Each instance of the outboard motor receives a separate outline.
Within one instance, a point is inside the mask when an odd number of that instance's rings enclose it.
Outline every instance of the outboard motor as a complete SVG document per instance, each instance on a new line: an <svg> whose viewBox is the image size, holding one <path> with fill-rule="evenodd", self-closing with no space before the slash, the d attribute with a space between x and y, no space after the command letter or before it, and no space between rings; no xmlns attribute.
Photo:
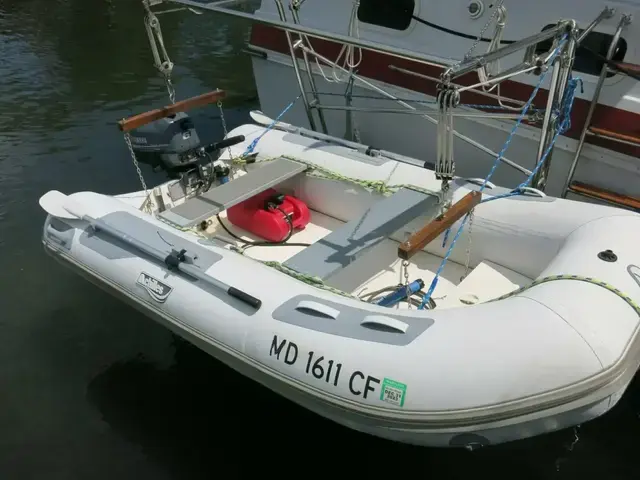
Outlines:
<svg viewBox="0 0 640 480"><path fill-rule="evenodd" d="M178 174L193 167L193 165L206 156L202 150L200 140L192 120L187 114L181 112L169 117L163 118L133 130L130 135L133 149L138 157L139 162L152 166L155 171L163 170L167 172L172 179Z"/></svg>
<svg viewBox="0 0 640 480"><path fill-rule="evenodd" d="M219 156L219 151L244 141L245 137L241 135L229 138L206 146L202 146L193 122L187 114L181 112L173 115L150 123L134 130L130 134L132 147L139 162L149 165L156 171L165 171L170 179L180 179L186 191L200 191L207 190L216 179L225 184L230 169L223 165L213 165Z"/></svg>

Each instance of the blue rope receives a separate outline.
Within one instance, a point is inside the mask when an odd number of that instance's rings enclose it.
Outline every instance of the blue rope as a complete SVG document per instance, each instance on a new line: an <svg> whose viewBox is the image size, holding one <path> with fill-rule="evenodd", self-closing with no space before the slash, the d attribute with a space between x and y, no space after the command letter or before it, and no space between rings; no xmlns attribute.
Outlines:
<svg viewBox="0 0 640 480"><path fill-rule="evenodd" d="M297 101L302 95L300 94L280 113L264 131L264 132L251 142L241 157L244 157L253 153L255 148L260 140L265 135L271 130L287 111L289 111Z"/></svg>
<svg viewBox="0 0 640 480"><path fill-rule="evenodd" d="M449 236L451 231L451 227L449 227L445 232L445 233L443 240L442 247L443 249L446 245Z"/></svg>
<svg viewBox="0 0 640 480"><path fill-rule="evenodd" d="M579 84L583 92L583 81L580 77L574 79L570 79L567 85L567 91L564 102L560 109L559 114L561 119L552 140L538 163L527 179L510 192L485 199L480 203L485 203L503 198L517 196L523 194L523 189L528 186L547 159L559 136L571 128L571 113L574 103L576 90Z"/></svg>
<svg viewBox="0 0 640 480"><path fill-rule="evenodd" d="M578 78L575 79L571 78L567 85L567 92L565 96L565 100L561 108L560 113L562 119L559 123L553 138L540 160L528 178L514 189L514 192L518 191L525 187L527 187L545 162L553 147L558 137L565 132L571 127L571 112L575 98L575 92L579 84L582 89L582 79Z"/></svg>
<svg viewBox="0 0 640 480"><path fill-rule="evenodd" d="M495 172L511 142L516 132L526 115L532 103L543 83L549 70L549 68L543 72L537 85L533 91L511 131L502 149L498 155L489 173L485 179L479 191L481 194ZM463 219L450 246L443 259L434 277L428 290L424 296L418 309L423 310L431 298L431 297L437 285L440 276L471 214L467 213ZM561 40L550 58L550 64L553 64L557 56L566 42L567 34L565 34ZM542 159L530 177L531 179L543 163ZM560 133L556 133L554 140ZM573 102L573 98L571 98L571 106ZM529 180L526 180L525 187ZM522 188L521 184L518 188Z"/></svg>

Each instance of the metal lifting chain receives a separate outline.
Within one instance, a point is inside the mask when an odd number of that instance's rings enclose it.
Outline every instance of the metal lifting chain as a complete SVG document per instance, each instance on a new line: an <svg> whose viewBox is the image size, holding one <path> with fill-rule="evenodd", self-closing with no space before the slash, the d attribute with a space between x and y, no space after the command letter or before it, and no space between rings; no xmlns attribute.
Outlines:
<svg viewBox="0 0 640 480"><path fill-rule="evenodd" d="M142 186L145 193L145 200L139 209L151 214L155 208L154 202L152 200L138 162L134 151L132 145L130 136L128 132L124 132L124 138L132 158L133 164L139 177Z"/></svg>
<svg viewBox="0 0 640 480"><path fill-rule="evenodd" d="M466 251L465 274L461 277L460 281L467 277L470 271L470 264L472 248L472 232L473 224L475 216L475 208L469 212L468 229L468 243Z"/></svg>
<svg viewBox="0 0 640 480"><path fill-rule="evenodd" d="M482 40L483 36L502 8L504 0L499 0L496 4L494 10L492 14L482 29L467 53L464 56L464 60L467 60L472 54L478 45Z"/></svg>
<svg viewBox="0 0 640 480"><path fill-rule="evenodd" d="M163 75L171 104L175 103L175 89L171 80L171 76L174 65L171 61L166 50L164 43L159 20L155 14L150 10L150 0L143 0L143 5L146 11L145 20L145 26L154 59L155 66L160 72Z"/></svg>
<svg viewBox="0 0 640 480"><path fill-rule="evenodd" d="M404 285L406 292L408 309L411 309L411 293L409 285L409 273L408 268L410 264L406 259L402 263L402 267L404 275Z"/></svg>
<svg viewBox="0 0 640 480"><path fill-rule="evenodd" d="M174 65L171 61L166 50L163 39L159 20L155 14L151 11L151 0L142 0L146 13L144 22L150 45L154 59L154 64L163 76L168 92L170 102L175 104L175 89L171 80L171 75ZM145 193L145 200L140 208L141 210L151 214L155 208L154 202L151 198L134 150L132 146L131 138L129 133L125 131L124 136L125 142L128 148L142 187Z"/></svg>

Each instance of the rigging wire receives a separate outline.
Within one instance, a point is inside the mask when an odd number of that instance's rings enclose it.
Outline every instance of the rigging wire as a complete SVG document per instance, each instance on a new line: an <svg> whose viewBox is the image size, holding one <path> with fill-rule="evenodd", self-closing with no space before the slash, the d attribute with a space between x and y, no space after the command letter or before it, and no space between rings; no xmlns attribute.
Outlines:
<svg viewBox="0 0 640 480"><path fill-rule="evenodd" d="M501 151L497 157L489 173L483 182L479 191L482 193L499 165L502 157L506 152L517 130L524 119L527 112L543 83L549 70L548 68L543 73L518 119L514 125ZM438 283L439 278L471 214L467 213L463 219L458 229L450 246L443 259L419 308L424 309L432 295ZM564 34L561 40L550 57L549 63L553 64L567 40L567 34ZM535 170L538 170L543 163L542 158ZM556 133L556 139L558 134Z"/></svg>

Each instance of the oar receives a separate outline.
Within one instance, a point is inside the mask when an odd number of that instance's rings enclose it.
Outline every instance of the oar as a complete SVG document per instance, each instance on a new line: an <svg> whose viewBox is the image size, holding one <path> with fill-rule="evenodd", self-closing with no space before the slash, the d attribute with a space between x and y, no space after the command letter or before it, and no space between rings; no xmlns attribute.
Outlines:
<svg viewBox="0 0 640 480"><path fill-rule="evenodd" d="M40 198L39 203L46 212L55 217L72 219L76 218L86 221L95 229L101 231L134 247L159 261L168 265L166 253L151 246L117 229L100 219L93 218L85 205L79 203L58 191L53 190L48 192ZM257 310L261 307L262 301L238 289L218 280L203 272L195 266L176 259L171 265L180 271L232 296ZM180 252L175 252L179 258Z"/></svg>
<svg viewBox="0 0 640 480"><path fill-rule="evenodd" d="M257 110L252 110L249 114L252 119L257 123L264 126L270 126L275 121L261 111ZM287 123L278 121L274 124L272 128L283 130L293 133L302 130Z"/></svg>
<svg viewBox="0 0 640 480"><path fill-rule="evenodd" d="M331 143L353 149L365 155L370 156L371 151L374 151L383 157L403 163L423 167L423 162L387 151L373 148L359 143L346 140L296 126L283 122L277 121L272 128ZM266 127L271 126L275 121L259 110L251 110L250 117L257 123Z"/></svg>
<svg viewBox="0 0 640 480"><path fill-rule="evenodd" d="M364 153L367 151L368 147L364 145L335 137L292 125L284 122L278 121L274 123L274 120L269 117L259 110L252 110L250 113L250 117L258 124L269 127L273 124L272 128L300 135L341 145Z"/></svg>

